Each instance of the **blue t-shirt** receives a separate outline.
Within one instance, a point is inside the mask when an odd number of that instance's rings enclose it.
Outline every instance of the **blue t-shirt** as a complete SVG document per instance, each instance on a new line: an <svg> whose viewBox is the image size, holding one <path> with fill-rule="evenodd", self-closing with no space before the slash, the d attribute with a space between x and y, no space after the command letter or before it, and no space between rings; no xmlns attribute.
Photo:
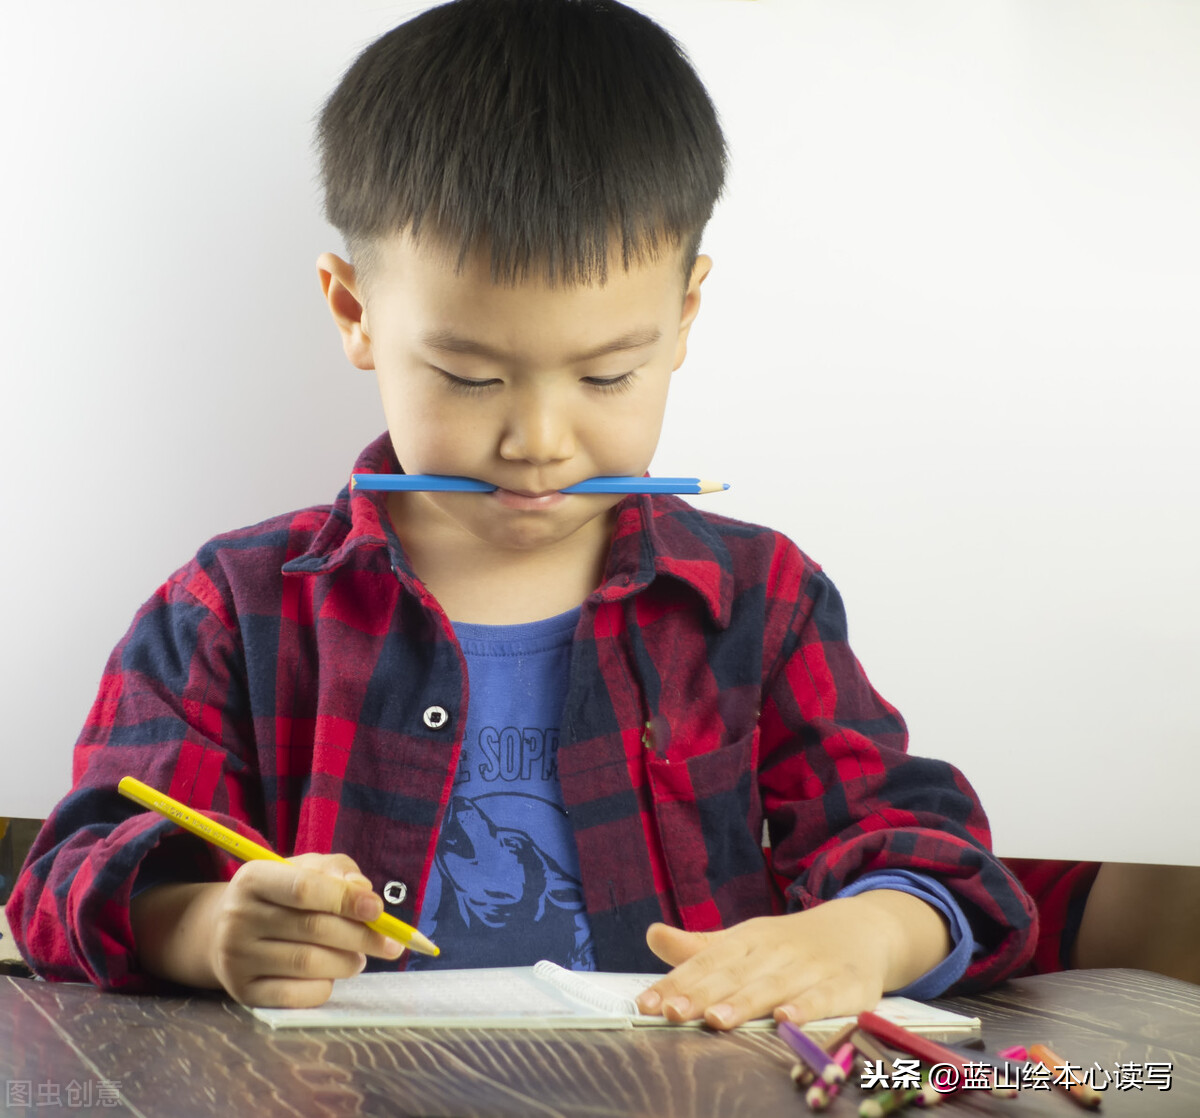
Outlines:
<svg viewBox="0 0 1200 1118"><path fill-rule="evenodd" d="M437 943L442 953L436 958L412 956L409 969L530 965L545 958L572 969L595 969L594 946L584 905L574 835L563 804L556 762L560 723L566 693L571 645L580 612L578 608L549 619L509 626L455 623L454 629L467 661L470 700L461 756L418 923L419 930Z"/></svg>
<svg viewBox="0 0 1200 1118"><path fill-rule="evenodd" d="M441 831L417 928L442 949L438 958L411 955L409 970L530 965L546 958L572 969L595 970L594 946L583 900L575 838L562 801L556 758L572 641L580 613L578 608L545 620L506 626L454 623L454 628L467 662L470 697L467 724L451 799ZM946 915L953 949L942 962L898 993L917 998L937 997L964 973L976 948L970 926L952 894L937 880L906 869L868 872L837 894L848 897L872 888L899 889L922 898Z"/></svg>

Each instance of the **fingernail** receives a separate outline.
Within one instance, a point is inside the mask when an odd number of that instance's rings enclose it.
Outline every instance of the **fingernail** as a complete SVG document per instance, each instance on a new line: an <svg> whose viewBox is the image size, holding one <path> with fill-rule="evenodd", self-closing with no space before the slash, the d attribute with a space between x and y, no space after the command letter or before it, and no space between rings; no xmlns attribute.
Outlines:
<svg viewBox="0 0 1200 1118"><path fill-rule="evenodd" d="M363 894L356 899L354 912L361 920L373 920L382 913L382 903L379 898L371 894Z"/></svg>
<svg viewBox="0 0 1200 1118"><path fill-rule="evenodd" d="M643 1012L650 1014L658 1013L662 1003L662 999L658 991L648 990L642 993L638 999L639 1005Z"/></svg>
<svg viewBox="0 0 1200 1118"><path fill-rule="evenodd" d="M398 941L388 937L385 940L385 948L389 957L397 959L404 949L404 945Z"/></svg>
<svg viewBox="0 0 1200 1118"><path fill-rule="evenodd" d="M365 968L367 964L367 957L363 954L358 954L358 964L355 973L357 974L362 972Z"/></svg>
<svg viewBox="0 0 1200 1118"><path fill-rule="evenodd" d="M706 1019L712 1023L722 1028L727 1028L731 1025L733 1018L733 1008L729 1005L723 1003L709 1008L706 1013Z"/></svg>
<svg viewBox="0 0 1200 1118"><path fill-rule="evenodd" d="M685 997L676 997L667 1001L663 1007L665 1013L668 1011L682 1019L686 1017L690 1009L690 1000Z"/></svg>

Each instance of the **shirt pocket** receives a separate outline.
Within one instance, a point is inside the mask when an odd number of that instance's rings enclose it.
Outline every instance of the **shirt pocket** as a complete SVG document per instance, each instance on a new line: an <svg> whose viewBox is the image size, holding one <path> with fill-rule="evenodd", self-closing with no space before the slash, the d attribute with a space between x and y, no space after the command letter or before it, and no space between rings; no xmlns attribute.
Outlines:
<svg viewBox="0 0 1200 1118"><path fill-rule="evenodd" d="M646 774L663 853L684 927L689 930L709 930L748 916L770 912L770 902L766 896L767 872L762 847L762 807L756 774L760 730L756 727L749 735L679 761L646 751ZM751 899L764 892L761 903Z"/></svg>

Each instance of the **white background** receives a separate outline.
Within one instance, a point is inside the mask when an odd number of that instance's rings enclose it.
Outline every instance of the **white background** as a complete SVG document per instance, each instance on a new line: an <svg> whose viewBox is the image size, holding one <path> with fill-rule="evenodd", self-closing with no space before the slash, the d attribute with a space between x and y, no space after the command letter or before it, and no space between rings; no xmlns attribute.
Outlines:
<svg viewBox="0 0 1200 1118"><path fill-rule="evenodd" d="M732 145L733 175L705 245L716 261L654 469L723 478L734 487L705 506L783 529L827 568L847 598L853 643L877 687L908 716L914 750L958 763L983 795L1000 854L1200 863L1194 812L1200 739L1200 596L1196 589L1200 469L1196 428L1200 363L1200 5L1165 0L820 2L800 0L648 0L640 5L683 40L718 104ZM0 44L3 238L0 445L3 527L0 814L43 817L69 786L71 749L109 654L139 603L208 536L294 507L333 499L360 448L384 427L371 376L348 367L318 292L314 258L341 242L321 219L310 121L346 66L369 41L423 5L358 1L80 2L10 6Z"/></svg>

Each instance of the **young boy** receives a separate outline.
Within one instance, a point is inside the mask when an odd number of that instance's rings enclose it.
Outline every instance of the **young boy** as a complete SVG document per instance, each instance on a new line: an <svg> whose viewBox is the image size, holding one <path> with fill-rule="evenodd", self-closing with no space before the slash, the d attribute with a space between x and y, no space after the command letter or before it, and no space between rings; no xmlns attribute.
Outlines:
<svg viewBox="0 0 1200 1118"><path fill-rule="evenodd" d="M642 999L642 1009L725 1028L766 1012L798 1021L868 1008L887 990L926 996L995 983L1027 961L1037 919L1022 889L989 852L986 819L968 783L948 764L908 756L900 715L874 692L848 648L840 597L820 569L777 533L695 510L675 497L564 495L561 490L592 475L643 475L655 451L671 375L681 364L711 262L697 246L723 182L725 145L710 99L675 43L650 20L610 0L457 0L404 23L363 52L326 105L319 123L328 216L347 239L353 264L327 253L318 263L323 292L352 364L377 374L389 433L362 452L354 470L465 475L497 485L495 492L377 494L344 488L333 505L306 509L212 540L145 605L113 655L76 751L74 789L47 821L8 909L28 961L50 979L87 979L114 989L154 989L157 980L224 989L245 1004L314 1005L363 966L528 964L543 956L580 968L670 971ZM287 863L235 863L118 796L116 782L130 773L291 857ZM361 923L385 909L438 941L441 958L419 961Z"/></svg>

